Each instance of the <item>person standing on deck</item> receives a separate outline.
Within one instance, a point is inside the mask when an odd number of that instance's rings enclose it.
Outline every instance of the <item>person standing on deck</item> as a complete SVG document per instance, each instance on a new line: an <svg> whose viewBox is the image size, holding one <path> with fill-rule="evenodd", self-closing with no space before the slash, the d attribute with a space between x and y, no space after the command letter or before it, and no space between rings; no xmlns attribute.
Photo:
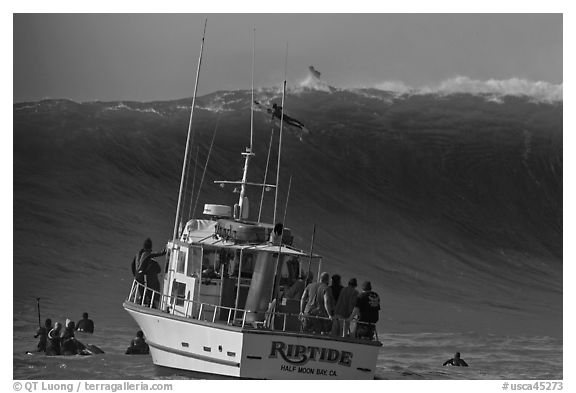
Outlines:
<svg viewBox="0 0 576 393"><path fill-rule="evenodd" d="M348 335L350 327L349 319L356 304L358 293L356 289L357 286L357 282L356 278L351 278L348 283L347 287L342 289L338 298L334 311L334 318L332 321L332 329L331 334L337 336Z"/></svg>
<svg viewBox="0 0 576 393"><path fill-rule="evenodd" d="M302 272L294 284L286 291L285 296L287 299L298 300L302 297L304 290L306 286L306 282L305 282L307 275L305 272Z"/></svg>
<svg viewBox="0 0 576 393"><path fill-rule="evenodd" d="M352 319L356 320L355 327L353 332L356 337L363 338L372 339L375 331L375 323L379 320L380 298L376 293L372 291L371 284L369 281L365 281L362 285L362 292L358 297L352 315Z"/></svg>
<svg viewBox="0 0 576 393"><path fill-rule="evenodd" d="M305 331L310 331L317 333L327 332L330 328L330 323L323 318L328 318L332 319L333 315L333 299L328 284L330 276L327 272L323 272L320 277L320 282L309 284L305 289L300 302L300 311L305 317L303 321Z"/></svg>
<svg viewBox="0 0 576 393"><path fill-rule="evenodd" d="M270 234L269 238L269 242L273 245L280 245L282 244L283 224L279 222L274 226L273 230Z"/></svg>
<svg viewBox="0 0 576 393"><path fill-rule="evenodd" d="M138 288L138 301L140 301L144 290L143 286L147 286L149 288L159 292L160 290L160 283L157 275L162 271L159 264L152 258L165 255L167 253L166 249L157 253L152 253L152 240L148 237L144 242L143 247L134 258L131 265L132 271L136 281L141 284ZM149 306L149 300L152 295L148 292L145 301Z"/></svg>
<svg viewBox="0 0 576 393"><path fill-rule="evenodd" d="M331 278L331 283L330 287L334 301L335 305L337 303L340 293L344 287L341 284L341 279L340 275L336 274L333 274Z"/></svg>

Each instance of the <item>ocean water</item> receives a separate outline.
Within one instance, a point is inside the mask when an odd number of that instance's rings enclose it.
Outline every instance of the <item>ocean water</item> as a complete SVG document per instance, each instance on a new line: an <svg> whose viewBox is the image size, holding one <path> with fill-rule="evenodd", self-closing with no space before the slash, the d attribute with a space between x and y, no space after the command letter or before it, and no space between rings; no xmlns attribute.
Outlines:
<svg viewBox="0 0 576 393"><path fill-rule="evenodd" d="M539 380L563 380L562 363L562 339L546 337L509 337L471 333L420 333L408 334L394 333L384 334L379 335L383 344L377 362L375 378L379 380ZM111 329L104 328L92 337L78 336L81 341L87 343L97 343L106 353L92 356L70 356L48 357L44 355L28 355L24 353L34 341L23 337L14 348L14 379L44 379L85 380L102 379L137 380L160 379L218 379L222 377L162 367L153 365L151 355L135 356L124 355L124 350L132 337L123 328ZM460 350L469 367L442 366L445 360L451 358L456 350Z"/></svg>
<svg viewBox="0 0 576 393"><path fill-rule="evenodd" d="M279 204L300 248L309 249L313 225L317 225L314 251L324 256L323 269L347 279L370 280L383 301L378 330L382 343L376 374L378 379L563 379L562 140L562 101L541 101L529 96L493 96L470 94L400 96L372 89L318 91L305 89L288 95L288 114L304 123L310 132L302 135L288 126L284 131ZM125 356L123 352L138 328L121 306L131 285L130 261L146 237L152 237L155 249L161 249L172 233L188 118L189 100L150 103L110 102L77 103L65 100L14 104L13 378L21 379L195 379L207 376L153 366L150 356ZM233 204L237 194L213 185L214 180L240 178L250 119L250 92L217 92L198 99L193 152L199 146L195 180L189 177L184 210L197 217L203 203ZM106 354L88 357L50 357L25 355L37 345L33 336L38 325L37 297L40 301L41 319L49 317L54 321L78 320L85 310L96 323L96 334L80 340L101 347ZM262 180L272 125L265 111L255 113L255 156L249 180ZM197 192L217 120L219 125L196 212L190 202L193 185ZM458 350L470 365L469 369L440 366ZM265 104L279 101L277 91L260 90L256 99ZM273 194L266 194L262 216L271 222ZM249 193L253 217L258 213L259 189ZM291 174L293 179L289 196L287 185Z"/></svg>

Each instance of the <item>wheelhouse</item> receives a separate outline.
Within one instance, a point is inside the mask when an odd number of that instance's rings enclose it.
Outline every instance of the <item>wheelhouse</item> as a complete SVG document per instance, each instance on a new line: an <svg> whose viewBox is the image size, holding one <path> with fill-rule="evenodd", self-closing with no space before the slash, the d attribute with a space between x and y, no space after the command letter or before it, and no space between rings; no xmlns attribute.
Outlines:
<svg viewBox="0 0 576 393"><path fill-rule="evenodd" d="M159 309L180 316L202 319L210 318L221 321L249 323L255 326L270 322L270 314L276 312L291 314L291 318L284 323L288 329L296 331L299 324L294 320L299 312L299 299L289 299L282 296L303 277L309 277L311 281L314 275L318 275L321 268L321 257L304 253L286 244L274 245L268 242L256 243L234 240L232 235L225 237L218 234L225 220L201 220L193 219L188 222L180 239L169 242L162 294ZM243 229L261 232L265 237L273 230L272 225L243 222ZM292 240L289 234L285 239Z"/></svg>

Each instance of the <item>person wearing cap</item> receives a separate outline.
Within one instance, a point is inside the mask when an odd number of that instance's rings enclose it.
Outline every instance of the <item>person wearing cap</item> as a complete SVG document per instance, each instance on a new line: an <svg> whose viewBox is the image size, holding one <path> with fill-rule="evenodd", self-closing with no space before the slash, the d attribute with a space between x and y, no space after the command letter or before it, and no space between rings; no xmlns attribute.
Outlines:
<svg viewBox="0 0 576 393"><path fill-rule="evenodd" d="M82 332L89 333L93 333L94 331L94 322L90 319L88 319L88 314L89 313L85 312L83 313L83 317L76 325L76 330Z"/></svg>
<svg viewBox="0 0 576 393"><path fill-rule="evenodd" d="M152 240L148 237L144 242L143 247L133 259L132 262L131 269L136 281L141 284L138 288L138 294L137 301L140 300L144 291L144 286L158 292L160 291L160 283L157 275L162 271L159 265L153 258L156 257L166 255L166 249L157 253L152 253ZM150 291L147 291L145 302L149 306L149 299L152 297ZM157 299L159 299L159 296L155 296L155 304Z"/></svg>
<svg viewBox="0 0 576 393"><path fill-rule="evenodd" d="M332 322L332 329L331 334L338 336L347 336L349 331L350 324L348 320L351 315L356 303L358 295L358 291L356 290L357 284L356 278L351 278L348 283L348 286L341 290L336 303L334 311L334 318Z"/></svg>
<svg viewBox="0 0 576 393"><path fill-rule="evenodd" d="M379 320L380 300L379 295L372 291L372 289L370 281L365 281L362 285L362 291L358 297L350 319L356 320L354 331L354 335L359 338L363 338L372 339L375 331L375 323Z"/></svg>
<svg viewBox="0 0 576 393"><path fill-rule="evenodd" d="M300 313L305 316L303 329L306 331L311 331L315 333L320 333L329 332L331 323L326 318L333 319L333 299L328 286L330 275L326 272L322 272L319 282L309 284L305 289L300 302Z"/></svg>

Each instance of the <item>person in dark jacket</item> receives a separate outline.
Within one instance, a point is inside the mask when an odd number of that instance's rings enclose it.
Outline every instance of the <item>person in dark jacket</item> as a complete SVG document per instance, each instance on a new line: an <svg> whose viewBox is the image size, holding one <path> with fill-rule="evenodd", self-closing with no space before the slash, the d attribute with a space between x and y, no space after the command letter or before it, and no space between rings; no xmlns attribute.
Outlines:
<svg viewBox="0 0 576 393"><path fill-rule="evenodd" d="M358 293L356 289L357 285L357 281L356 278L351 278L348 283L348 286L341 291L337 302L336 303L334 311L335 317L333 320L331 334L338 336L346 336L349 334L350 326L350 317L356 304Z"/></svg>
<svg viewBox="0 0 576 393"><path fill-rule="evenodd" d="M74 335L75 325L74 321L69 321L61 337L60 348L62 355L74 355L78 354L78 346Z"/></svg>
<svg viewBox="0 0 576 393"><path fill-rule="evenodd" d="M280 245L282 244L283 224L279 222L280 223L276 223L273 230L270 234L269 238L269 242L273 245Z"/></svg>
<svg viewBox="0 0 576 393"><path fill-rule="evenodd" d="M39 336L39 341L37 345L37 351L40 352L46 352L47 342L47 338L48 334L52 329L52 322L49 318L45 320L45 324L44 327L40 327L37 331L36 336L35 334L34 338L38 338Z"/></svg>
<svg viewBox="0 0 576 393"><path fill-rule="evenodd" d="M333 274L331 278L331 284L329 287L331 290L335 305L336 304L340 293L344 287L341 284L341 276L337 274Z"/></svg>
<svg viewBox="0 0 576 393"><path fill-rule="evenodd" d="M135 338L131 340L130 346L126 350L125 354L149 354L149 347L145 340L143 332L140 329L137 333Z"/></svg>
<svg viewBox="0 0 576 393"><path fill-rule="evenodd" d="M443 363L443 366L447 366L445 365L449 364L453 366L459 366L468 367L468 365L464 360L460 358L460 352L456 352L456 353L454 356L454 358L448 360Z"/></svg>
<svg viewBox="0 0 576 393"><path fill-rule="evenodd" d="M143 247L134 258L131 265L132 271L136 281L142 285L138 287L138 294L137 301L141 300L144 290L144 286L158 292L160 291L160 283L157 275L161 272L160 266L153 258L160 256L166 255L166 249L157 253L152 253L152 240L148 237L144 242ZM152 294L149 290L146 294L145 304L149 305ZM153 303L157 303L159 297L157 294Z"/></svg>
<svg viewBox="0 0 576 393"><path fill-rule="evenodd" d="M76 330L79 331L87 333L93 333L94 331L94 322L90 319L88 319L88 313L84 311L82 320L79 321L76 325Z"/></svg>
<svg viewBox="0 0 576 393"><path fill-rule="evenodd" d="M49 332L47 336L47 340L46 355L52 356L56 355L60 355L60 344L61 340L60 336L61 330L61 324L58 322L56 322L53 329Z"/></svg>
<svg viewBox="0 0 576 393"><path fill-rule="evenodd" d="M255 100L254 104L259 107L265 109L268 113L272 115L272 119L276 119L280 120L282 119L285 124L295 127L298 131L296 131L298 139L302 142L303 140L303 134L309 134L310 132L305 126L302 122L289 116L285 113L282 113L282 107L274 103L271 108L266 106L259 102Z"/></svg>
<svg viewBox="0 0 576 393"><path fill-rule="evenodd" d="M355 329L351 329L356 336L356 337L363 338L372 339L375 331L375 323L379 320L380 300L378 294L372 291L371 283L369 281L365 281L362 285L362 292L358 295L355 306L352 313L352 319L356 320Z"/></svg>
<svg viewBox="0 0 576 393"><path fill-rule="evenodd" d="M294 126L301 129L305 128L304 124L301 122L287 115L282 113L282 107L278 105L274 102L271 110L269 110L272 114L272 116L278 119L278 120L283 119L283 121L292 126Z"/></svg>

